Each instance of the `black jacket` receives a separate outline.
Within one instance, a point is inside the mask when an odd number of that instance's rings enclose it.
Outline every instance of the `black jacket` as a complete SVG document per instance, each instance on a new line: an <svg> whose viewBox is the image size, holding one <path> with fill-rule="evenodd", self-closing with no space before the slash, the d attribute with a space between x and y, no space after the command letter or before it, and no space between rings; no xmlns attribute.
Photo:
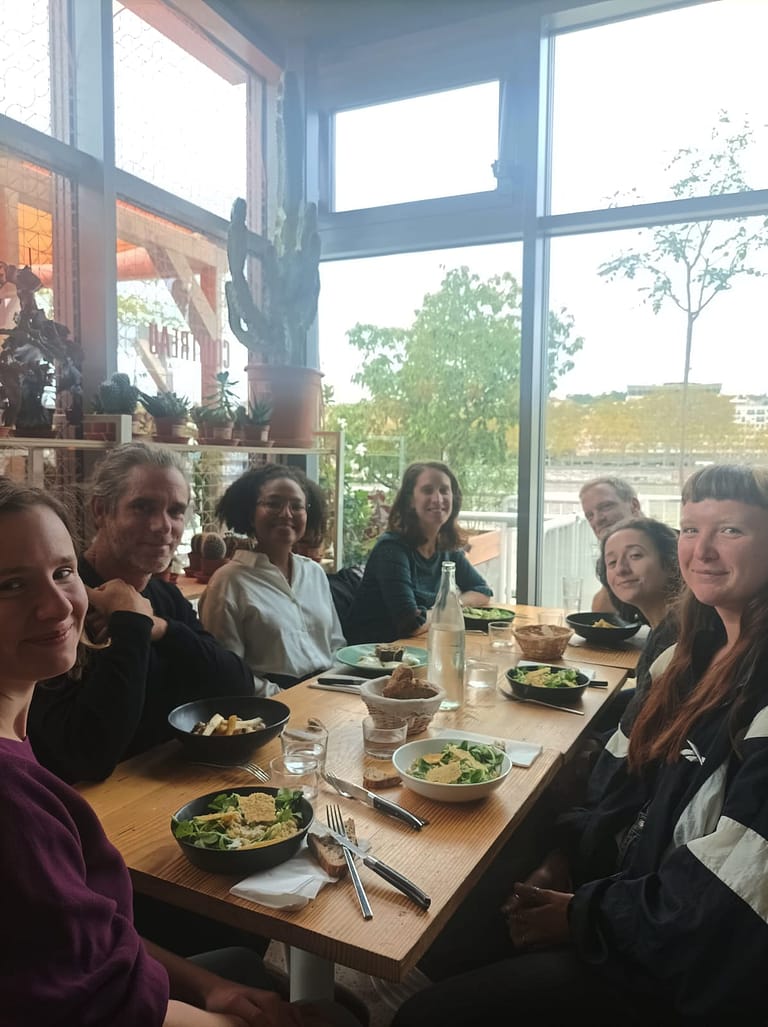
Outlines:
<svg viewBox="0 0 768 1027"><path fill-rule="evenodd" d="M116 612L109 619L110 646L102 650L89 651L82 679L76 682L64 676L36 686L29 714L28 733L37 760L66 781L101 780L109 776L119 762L171 738L167 714L177 706L194 699L220 695L254 695L253 676L245 663L204 631L193 608L174 585L152 578L142 594L151 602L154 613L168 622L167 634L155 644L150 641L152 620L134 612ZM79 565L81 578L93 589L104 582L84 558Z"/></svg>

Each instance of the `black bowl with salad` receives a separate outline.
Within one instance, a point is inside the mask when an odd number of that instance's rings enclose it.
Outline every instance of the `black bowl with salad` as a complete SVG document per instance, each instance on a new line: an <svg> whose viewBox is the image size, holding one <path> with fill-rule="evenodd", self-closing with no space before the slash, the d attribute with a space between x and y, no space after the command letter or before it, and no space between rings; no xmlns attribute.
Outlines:
<svg viewBox="0 0 768 1027"><path fill-rule="evenodd" d="M494 622L506 622L511 623L515 616L514 612L510 610L496 607L478 607L464 606L463 611L465 630L488 632L488 624Z"/></svg>
<svg viewBox="0 0 768 1027"><path fill-rule="evenodd" d="M313 820L313 809L300 790L278 789L267 787L242 787L208 793L187 803L171 816L171 831L184 856L195 866L207 872L244 876L276 866L290 859L297 851Z"/></svg>
<svg viewBox="0 0 768 1027"><path fill-rule="evenodd" d="M588 677L572 668L566 668L549 665L527 665L507 670L506 676L514 696L520 699L536 699L537 701L559 705L576 702L582 695L589 683Z"/></svg>

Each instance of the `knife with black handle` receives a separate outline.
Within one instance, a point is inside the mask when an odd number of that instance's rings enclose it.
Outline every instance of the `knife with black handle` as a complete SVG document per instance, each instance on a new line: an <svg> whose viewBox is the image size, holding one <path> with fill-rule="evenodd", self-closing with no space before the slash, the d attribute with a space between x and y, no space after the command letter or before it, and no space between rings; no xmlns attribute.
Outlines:
<svg viewBox="0 0 768 1027"><path fill-rule="evenodd" d="M387 864L366 852L345 837L330 829L327 829L328 834L342 846L358 855L364 864L392 885L425 910L430 909L431 899L420 888L403 875Z"/></svg>

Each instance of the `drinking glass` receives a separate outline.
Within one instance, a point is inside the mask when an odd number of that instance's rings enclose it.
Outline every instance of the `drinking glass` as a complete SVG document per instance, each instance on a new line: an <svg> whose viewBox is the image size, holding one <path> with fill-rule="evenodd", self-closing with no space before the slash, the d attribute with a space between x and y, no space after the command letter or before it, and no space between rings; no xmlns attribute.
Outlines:
<svg viewBox="0 0 768 1027"><path fill-rule="evenodd" d="M372 716L366 716L362 722L364 750L367 755L377 759L390 759L397 748L404 744L406 740L408 724L407 720L388 720L385 727Z"/></svg>
<svg viewBox="0 0 768 1027"><path fill-rule="evenodd" d="M310 717L304 726L287 724L280 737L283 754L287 760L294 756L310 756L316 758L320 774L325 772L328 738L328 731L320 721Z"/></svg>
<svg viewBox="0 0 768 1027"><path fill-rule="evenodd" d="M512 622L508 621L489 622L488 628L489 646L492 651L503 651L511 649L513 644L512 631Z"/></svg>
<svg viewBox="0 0 768 1027"><path fill-rule="evenodd" d="M498 676L498 667L492 662L473 659L469 659L466 663L466 674L465 676L466 684L469 688L480 689L495 688Z"/></svg>
<svg viewBox="0 0 768 1027"><path fill-rule="evenodd" d="M581 611L582 593L582 579L579 577L563 576L562 581L563 609L566 616L572 613L577 613Z"/></svg>
<svg viewBox="0 0 768 1027"><path fill-rule="evenodd" d="M317 795L318 785L318 760L309 754L297 752L273 758L270 762L270 776L272 786L277 788L300 789L308 800L312 800Z"/></svg>

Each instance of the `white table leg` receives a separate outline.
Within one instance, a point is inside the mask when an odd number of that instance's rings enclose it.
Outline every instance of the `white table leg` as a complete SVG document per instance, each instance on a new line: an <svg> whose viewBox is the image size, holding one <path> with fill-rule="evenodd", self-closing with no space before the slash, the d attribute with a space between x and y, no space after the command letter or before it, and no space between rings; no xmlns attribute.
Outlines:
<svg viewBox="0 0 768 1027"><path fill-rule="evenodd" d="M288 964L291 1001L304 1000L320 1001L334 999L334 963L314 955L304 950L291 946L288 951Z"/></svg>

